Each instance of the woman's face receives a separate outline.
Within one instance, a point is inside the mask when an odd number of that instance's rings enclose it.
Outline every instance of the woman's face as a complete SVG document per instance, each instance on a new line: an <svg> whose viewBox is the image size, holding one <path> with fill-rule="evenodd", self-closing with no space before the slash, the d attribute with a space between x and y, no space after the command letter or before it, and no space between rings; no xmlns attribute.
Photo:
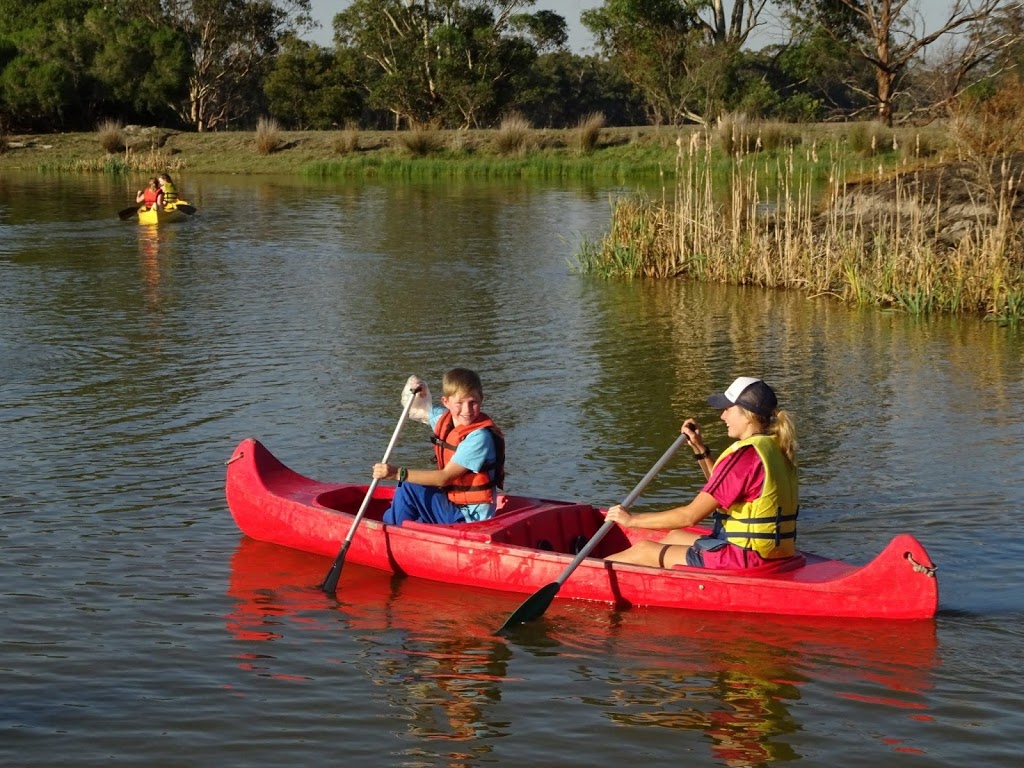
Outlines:
<svg viewBox="0 0 1024 768"><path fill-rule="evenodd" d="M741 407L734 405L723 410L720 417L727 426L727 430L729 437L735 440L745 439L757 432L757 425Z"/></svg>

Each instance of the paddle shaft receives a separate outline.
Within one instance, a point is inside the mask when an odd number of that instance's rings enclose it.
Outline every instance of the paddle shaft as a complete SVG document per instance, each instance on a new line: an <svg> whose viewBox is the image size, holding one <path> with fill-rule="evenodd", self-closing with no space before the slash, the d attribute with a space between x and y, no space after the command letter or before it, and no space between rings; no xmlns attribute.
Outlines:
<svg viewBox="0 0 1024 768"><path fill-rule="evenodd" d="M517 610L513 612L498 631L499 634L512 626L534 620L543 614L554 598L561 586L579 565L584 560L616 523L607 519L598 530L584 546L556 581L544 586L524 601ZM623 508L628 508L639 496L650 482L688 439L685 434L681 434L621 504Z"/></svg>
<svg viewBox="0 0 1024 768"><path fill-rule="evenodd" d="M688 441L688 437L683 433L676 440L649 471L628 496L621 503L622 507L628 509L635 501L653 479L664 467L682 445ZM610 520L605 522L581 550L555 583L562 585L568 577L589 554L616 523Z"/></svg>
<svg viewBox="0 0 1024 768"><path fill-rule="evenodd" d="M336 591L345 557L358 526L379 483L379 478L374 478L370 484L368 490L352 523L341 548L332 566L320 588L330 595ZM413 394L407 401L384 454L381 463L387 463L401 431L407 418L416 394L420 391L421 387L417 387L409 391Z"/></svg>

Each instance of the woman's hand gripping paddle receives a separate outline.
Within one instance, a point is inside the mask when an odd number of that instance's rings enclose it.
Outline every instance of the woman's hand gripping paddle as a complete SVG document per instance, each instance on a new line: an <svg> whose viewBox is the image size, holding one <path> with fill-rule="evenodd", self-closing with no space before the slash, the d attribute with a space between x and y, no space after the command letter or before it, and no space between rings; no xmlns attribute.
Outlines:
<svg viewBox="0 0 1024 768"><path fill-rule="evenodd" d="M611 529L617 523L608 519L580 551L575 558L555 582L547 584L528 598L506 621L498 631L499 634L514 626L537 619L544 613L565 581ZM620 505L624 508L629 508L650 482L688 439L685 433L680 435L647 474Z"/></svg>
<svg viewBox="0 0 1024 768"><path fill-rule="evenodd" d="M327 594L335 594L346 554L359 524L379 482L379 478L374 478L352 523L342 546L329 572L319 588ZM381 462L386 464L395 445L417 395L422 389L421 384L409 390L410 395L406 400L403 410Z"/></svg>

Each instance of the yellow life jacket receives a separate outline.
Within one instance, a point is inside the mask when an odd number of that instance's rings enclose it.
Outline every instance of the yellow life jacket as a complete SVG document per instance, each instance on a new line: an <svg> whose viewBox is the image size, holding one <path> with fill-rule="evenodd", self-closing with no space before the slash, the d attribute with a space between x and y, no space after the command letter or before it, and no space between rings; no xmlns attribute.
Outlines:
<svg viewBox="0 0 1024 768"><path fill-rule="evenodd" d="M796 524L799 506L797 473L780 449L776 439L770 435L755 435L736 442L724 451L716 462L716 466L727 456L745 446L751 446L757 451L765 470L765 479L761 495L753 501L734 503L724 514L717 513L726 538L730 543L753 550L767 560L795 556Z"/></svg>
<svg viewBox="0 0 1024 768"><path fill-rule="evenodd" d="M164 204L166 205L178 202L178 196L174 184L170 182L163 182L161 186L164 196Z"/></svg>

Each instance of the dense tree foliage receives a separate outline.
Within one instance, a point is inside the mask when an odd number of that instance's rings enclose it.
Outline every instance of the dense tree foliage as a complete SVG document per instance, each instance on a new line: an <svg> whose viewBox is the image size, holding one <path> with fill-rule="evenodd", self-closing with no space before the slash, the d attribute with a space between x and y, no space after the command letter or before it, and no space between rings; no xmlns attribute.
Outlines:
<svg viewBox="0 0 1024 768"><path fill-rule="evenodd" d="M336 53L290 35L285 39L263 86L269 112L284 125L294 129L331 129L362 118L364 100L349 69Z"/></svg>
<svg viewBox="0 0 1024 768"><path fill-rule="evenodd" d="M417 126L490 127L515 110L537 127L570 127L598 112L611 124L666 123L710 124L726 112L786 120L848 119L865 115L883 121L935 115L963 100L1016 92L1002 83L1024 64L1024 12L1017 0L945 0L946 11L934 28L924 29L913 0L609 0L583 14L582 21L595 34L596 52L584 56L567 50L567 20L550 10L533 10L534 0L351 0L333 19L334 44L327 48L301 39L310 24L310 0L0 0L0 130L89 130L105 119L181 127L200 131L253 126L261 115L273 117L289 129L324 129L356 123L365 128ZM785 25L761 49L754 48L766 19Z"/></svg>
<svg viewBox="0 0 1024 768"><path fill-rule="evenodd" d="M356 0L334 18L335 39L339 47L352 49L372 64L364 85L370 106L391 112L397 125L445 124L473 128L490 122L517 105L517 95L525 86L540 48L564 44L566 37L564 20L549 12L532 17L516 12L533 4L533 0L434 0Z"/></svg>

